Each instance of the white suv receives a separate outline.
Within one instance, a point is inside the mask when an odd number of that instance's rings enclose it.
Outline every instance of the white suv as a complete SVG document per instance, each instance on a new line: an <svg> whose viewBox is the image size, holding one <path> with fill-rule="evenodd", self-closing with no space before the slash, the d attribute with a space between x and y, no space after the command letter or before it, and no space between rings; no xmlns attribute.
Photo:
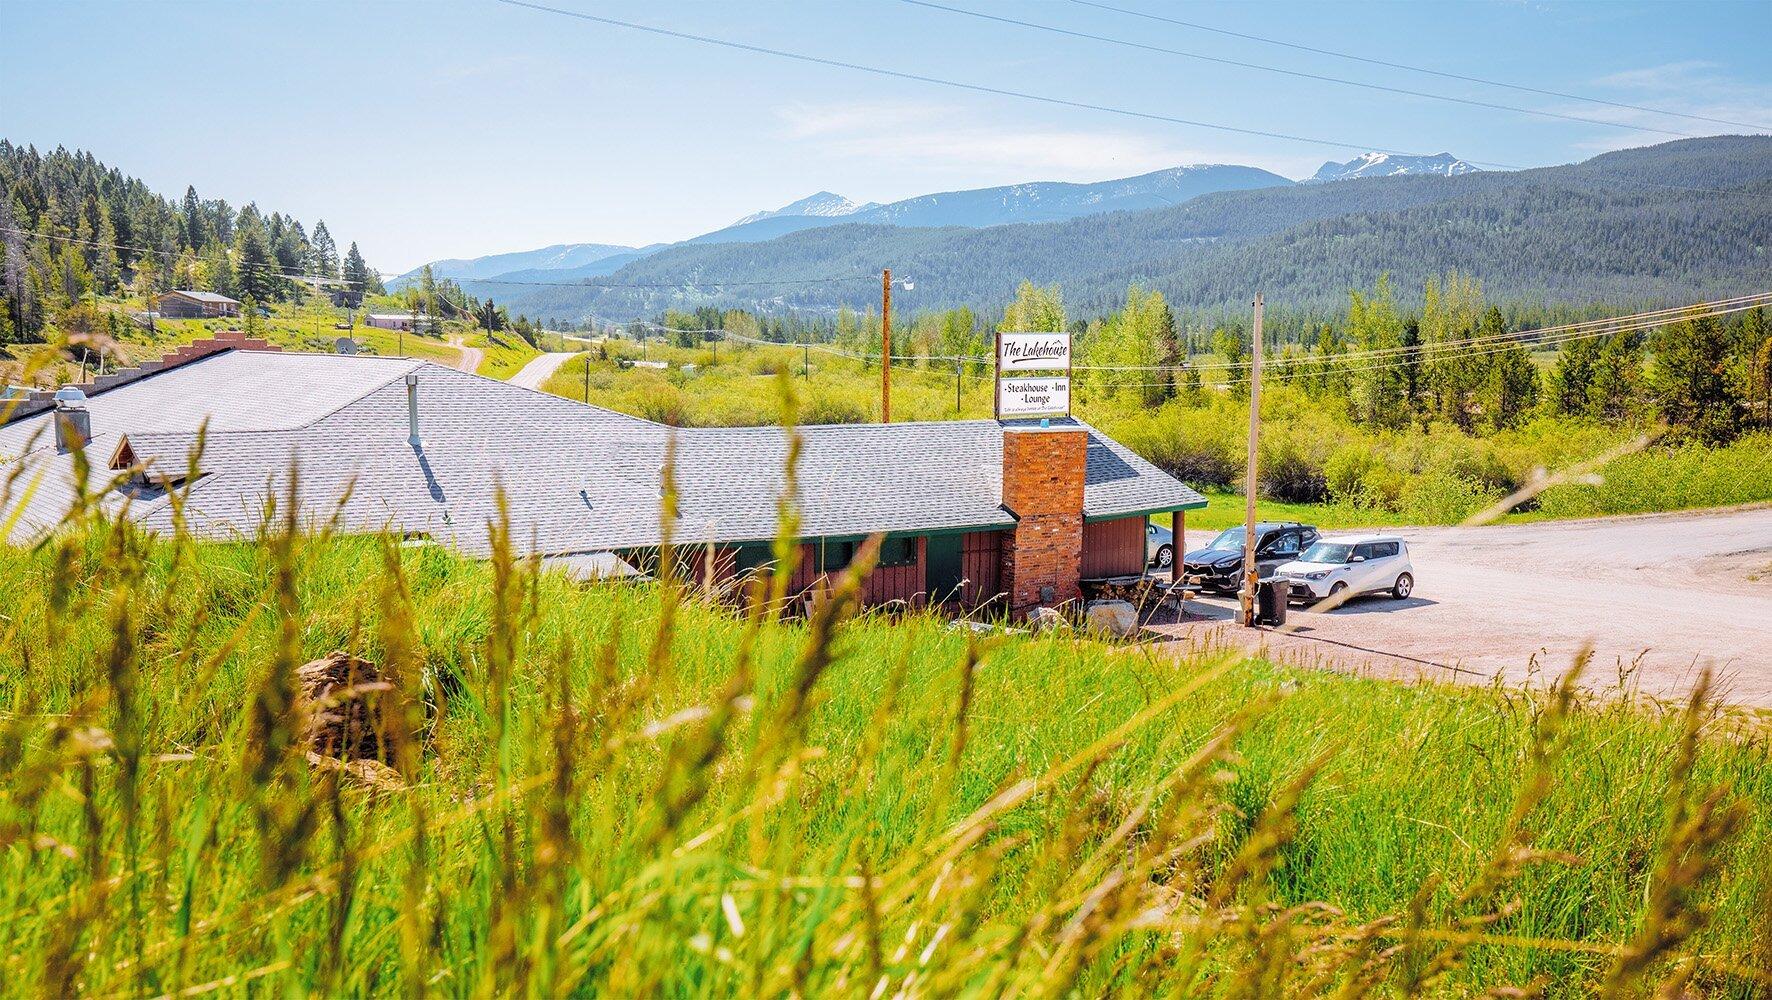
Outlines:
<svg viewBox="0 0 1772 1000"><path fill-rule="evenodd" d="M1414 585L1413 571L1407 546L1402 538L1390 534L1344 539L1323 539L1316 542L1297 559L1277 567L1274 576L1289 583L1291 600L1312 601L1337 595L1356 596L1363 594L1386 592L1400 601L1410 596Z"/></svg>

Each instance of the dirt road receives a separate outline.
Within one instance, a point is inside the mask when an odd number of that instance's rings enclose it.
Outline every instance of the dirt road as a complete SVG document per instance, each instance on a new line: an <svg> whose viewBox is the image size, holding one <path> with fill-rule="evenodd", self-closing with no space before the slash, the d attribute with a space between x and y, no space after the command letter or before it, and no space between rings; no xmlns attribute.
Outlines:
<svg viewBox="0 0 1772 1000"><path fill-rule="evenodd" d="M1547 677L1562 673L1580 649L1591 643L1595 655L1586 676L1590 684L1614 684L1621 668L1632 668L1643 693L1674 698L1687 691L1703 665L1714 667L1732 703L1772 708L1772 508L1483 527L1396 529L1409 542L1418 581L1410 600L1368 596L1324 614L1293 606L1287 626L1293 633L1256 632L1228 625L1236 599L1211 597L1189 605L1216 620L1204 625L1163 627L1163 632L1212 631L1240 646L1263 641L1282 658L1446 678L1523 680L1535 662Z"/></svg>
<svg viewBox="0 0 1772 1000"><path fill-rule="evenodd" d="M566 360L575 356L575 352L552 352L542 354L529 362L508 380L511 384L540 391L542 385L551 377Z"/></svg>
<svg viewBox="0 0 1772 1000"><path fill-rule="evenodd" d="M459 355L453 366L458 370L471 373L476 372L484 356L484 351L479 348L468 346L460 335L451 335L446 342L451 346L457 349Z"/></svg>

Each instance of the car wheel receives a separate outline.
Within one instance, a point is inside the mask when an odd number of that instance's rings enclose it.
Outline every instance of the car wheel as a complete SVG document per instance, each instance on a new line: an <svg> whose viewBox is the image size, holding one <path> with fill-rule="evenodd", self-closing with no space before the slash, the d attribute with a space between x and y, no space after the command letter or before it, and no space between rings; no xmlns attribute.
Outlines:
<svg viewBox="0 0 1772 1000"><path fill-rule="evenodd" d="M1154 561L1154 565L1161 569L1168 569L1173 565L1174 551L1172 545L1161 545L1157 551Z"/></svg>
<svg viewBox="0 0 1772 1000"><path fill-rule="evenodd" d="M1407 599L1413 591L1413 579L1410 573L1402 573L1397 578L1391 592L1394 599L1401 600Z"/></svg>
<svg viewBox="0 0 1772 1000"><path fill-rule="evenodd" d="M1348 589L1348 584L1344 581L1338 581L1331 586L1329 593L1322 601L1325 602L1343 603L1343 596Z"/></svg>

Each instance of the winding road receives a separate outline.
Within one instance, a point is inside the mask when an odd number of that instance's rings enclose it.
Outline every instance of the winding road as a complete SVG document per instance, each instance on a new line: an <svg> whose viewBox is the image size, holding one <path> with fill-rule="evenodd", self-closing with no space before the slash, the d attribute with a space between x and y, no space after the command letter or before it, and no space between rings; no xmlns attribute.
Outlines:
<svg viewBox="0 0 1772 1000"><path fill-rule="evenodd" d="M454 364L455 369L472 374L476 372L484 356L484 351L479 348L468 346L461 335L451 335L446 342L458 350L458 357Z"/></svg>
<svg viewBox="0 0 1772 1000"><path fill-rule="evenodd" d="M540 355L529 362L508 380L511 384L534 390L540 391L543 384L569 359L576 356L576 352L549 352Z"/></svg>

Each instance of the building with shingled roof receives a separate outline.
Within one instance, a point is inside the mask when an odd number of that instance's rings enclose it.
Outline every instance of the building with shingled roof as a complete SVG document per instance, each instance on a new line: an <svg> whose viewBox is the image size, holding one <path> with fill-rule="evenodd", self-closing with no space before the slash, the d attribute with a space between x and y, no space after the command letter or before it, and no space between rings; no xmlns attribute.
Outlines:
<svg viewBox="0 0 1772 1000"><path fill-rule="evenodd" d="M98 503L153 531L173 530L169 490L182 490L185 528L202 539L255 538L269 501L285 502L292 476L302 519L339 530L426 539L476 557L488 554L501 489L507 498L511 536L522 552L573 565L644 564L660 547L662 474L671 448L680 510L672 531L696 578L730 580L770 560L790 439L783 427L675 428L411 358L282 353L232 332L141 368L116 372L73 404L32 396L0 423L0 480L20 484L0 505L0 523L17 514L12 540L20 543L54 530L74 503L74 448L121 480ZM941 601L973 606L999 601L1014 613L1078 598L1083 579L1143 573L1149 515L1173 511L1179 552L1184 511L1205 506L1204 497L1079 420L988 420L802 426L796 497L801 519L792 588L807 591L847 564L859 542L877 532L887 537L864 597L869 603Z"/></svg>

